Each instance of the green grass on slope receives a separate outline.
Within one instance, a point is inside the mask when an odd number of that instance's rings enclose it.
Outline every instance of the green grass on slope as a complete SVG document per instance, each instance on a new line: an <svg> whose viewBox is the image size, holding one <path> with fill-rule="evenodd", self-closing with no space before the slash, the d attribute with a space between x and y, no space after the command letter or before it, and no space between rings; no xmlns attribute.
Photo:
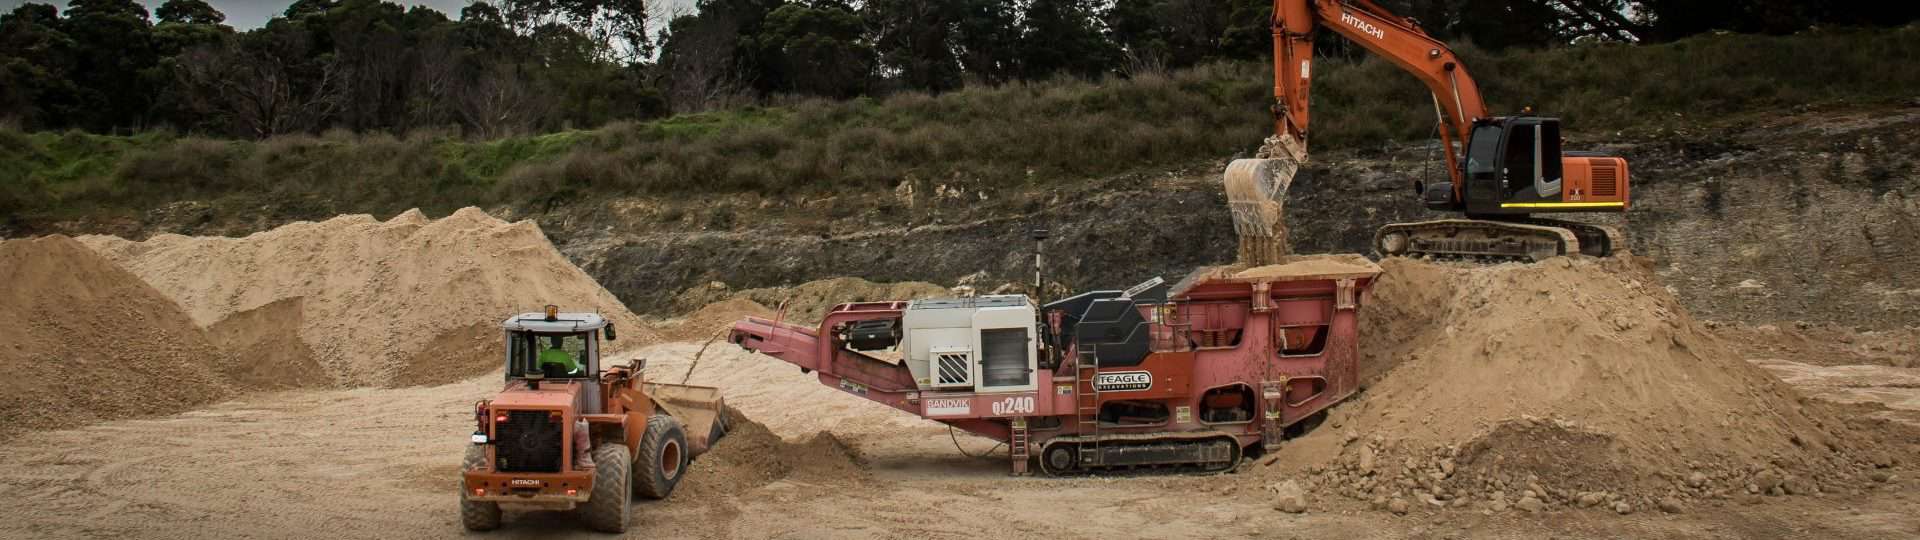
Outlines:
<svg viewBox="0 0 1920 540"><path fill-rule="evenodd" d="M891 188L903 182L1009 187L1093 177L1246 154L1269 132L1270 72L1263 64L1231 64L1096 82L1066 80L972 88L936 95L910 93L837 102L801 101L774 108L753 107L558 133L474 142L437 134L398 137L381 134L296 135L260 141L225 141L158 133L124 137L0 130L0 219L42 219L102 212L132 213L172 201L236 199L282 206L317 205L320 210L387 213L415 206L440 211L471 204L534 207L605 194L784 193ZM1920 30L1907 29L1826 31L1785 37L1717 35L1652 46L1608 44L1492 54L1464 46L1460 52L1497 113L1509 113L1526 104L1565 119L1574 131L1616 130L1731 115L1763 114L1804 104L1880 102L1913 98L1920 70L1896 69L1899 61L1920 56ZM1317 150L1366 147L1431 136L1432 104L1416 81L1382 60L1325 58L1315 66L1313 144Z"/></svg>

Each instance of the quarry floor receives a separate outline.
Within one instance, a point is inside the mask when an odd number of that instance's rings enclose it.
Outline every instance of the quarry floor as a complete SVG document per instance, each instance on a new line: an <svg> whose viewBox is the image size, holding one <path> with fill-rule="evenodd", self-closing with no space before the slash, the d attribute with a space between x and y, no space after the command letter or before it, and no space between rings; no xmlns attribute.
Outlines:
<svg viewBox="0 0 1920 540"><path fill-rule="evenodd" d="M1536 514L1416 508L1404 515L1367 510L1358 502L1318 498L1303 515L1276 511L1262 486L1277 477L1253 470L1273 466L1249 461L1238 474L1203 477L1153 476L1072 479L1007 477L1004 459L962 455L956 444L975 454L988 450L992 441L961 435L956 441L937 425L837 393L785 364L720 345L706 352L690 377L686 367L701 344L678 341L641 349L655 380L720 385L737 410L789 440L825 432L854 450L853 474L799 475L739 485L740 473L723 474L697 465L672 499L635 504L631 537L704 538L962 538L1005 537L1122 538L1912 538L1920 534L1920 483L1903 477L1856 495L1769 498L1755 506L1720 500L1698 504L1677 515L1647 509L1625 516L1597 509ZM462 536L454 488L468 427L466 407L498 386L496 375L446 385L392 389L306 390L254 393L194 411L169 416L101 423L76 429L26 433L0 451L0 498L28 502L0 521L0 538L263 538L322 536L337 538L409 538ZM1920 393L1912 387L1840 392L1846 372L1863 366L1819 367L1755 358L1815 396L1873 400L1911 409ZM513 512L502 530L475 536L506 538L597 537L564 512ZM833 455L783 455L796 469ZM1281 450L1278 466L1312 459Z"/></svg>

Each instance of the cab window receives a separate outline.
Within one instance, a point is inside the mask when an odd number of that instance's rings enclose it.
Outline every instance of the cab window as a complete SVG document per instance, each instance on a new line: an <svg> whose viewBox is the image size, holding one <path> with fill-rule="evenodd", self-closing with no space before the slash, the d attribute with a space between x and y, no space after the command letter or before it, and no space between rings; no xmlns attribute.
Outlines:
<svg viewBox="0 0 1920 540"><path fill-rule="evenodd" d="M550 378L585 377L589 375L588 356L588 343L592 333L554 333L512 332L509 341L509 376L522 376L532 373L538 373Z"/></svg>
<svg viewBox="0 0 1920 540"><path fill-rule="evenodd" d="M1469 176L1477 176L1497 172L1498 158L1500 149L1499 145L1502 129L1495 125L1483 125L1475 128L1472 132L1467 158L1466 168Z"/></svg>
<svg viewBox="0 0 1920 540"><path fill-rule="evenodd" d="M1535 154L1536 126L1527 124L1515 125L1509 132L1504 160L1510 192L1516 192L1533 187Z"/></svg>

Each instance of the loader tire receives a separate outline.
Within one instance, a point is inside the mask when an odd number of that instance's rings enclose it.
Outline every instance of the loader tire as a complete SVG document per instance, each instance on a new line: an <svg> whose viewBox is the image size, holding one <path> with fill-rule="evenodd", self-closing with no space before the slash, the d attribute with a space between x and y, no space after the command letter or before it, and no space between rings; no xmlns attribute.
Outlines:
<svg viewBox="0 0 1920 540"><path fill-rule="evenodd" d="M497 529L501 524L502 512L497 502L468 500L469 493L463 482L461 489L461 514L463 526L470 531L487 531ZM485 447L480 445L471 445L466 452L463 471L486 468L486 456Z"/></svg>
<svg viewBox="0 0 1920 540"><path fill-rule="evenodd" d="M594 487L589 500L578 509L589 527L599 532L624 533L628 527L631 517L630 505L632 476L629 464L631 459L629 450L625 446L603 442L592 450L595 467Z"/></svg>
<svg viewBox="0 0 1920 540"><path fill-rule="evenodd" d="M655 415L650 418L640 443L640 447L634 462L635 476L634 493L650 499L663 499L669 496L685 474L689 460L689 451L683 429L679 421L671 416Z"/></svg>

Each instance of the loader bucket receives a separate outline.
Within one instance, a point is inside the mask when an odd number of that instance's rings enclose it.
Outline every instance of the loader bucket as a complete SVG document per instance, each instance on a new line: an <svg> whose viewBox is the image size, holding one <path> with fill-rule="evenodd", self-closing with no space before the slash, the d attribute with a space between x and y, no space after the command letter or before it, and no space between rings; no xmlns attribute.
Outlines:
<svg viewBox="0 0 1920 540"><path fill-rule="evenodd" d="M1236 233L1240 242L1237 258L1238 265L1253 267L1279 263L1290 251L1283 211L1288 189L1299 169L1299 161L1286 157L1273 159L1241 159L1232 161L1226 171L1223 180Z"/></svg>
<svg viewBox="0 0 1920 540"><path fill-rule="evenodd" d="M718 388L711 387L648 382L644 384L644 389L658 407L680 421L684 430L691 455L697 456L706 452L729 428L726 422L723 401Z"/></svg>

